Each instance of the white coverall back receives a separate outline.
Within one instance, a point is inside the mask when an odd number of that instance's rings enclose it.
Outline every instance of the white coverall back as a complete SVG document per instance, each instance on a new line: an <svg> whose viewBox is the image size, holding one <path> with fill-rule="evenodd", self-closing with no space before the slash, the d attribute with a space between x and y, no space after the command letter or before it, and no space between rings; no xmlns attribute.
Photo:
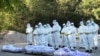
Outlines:
<svg viewBox="0 0 100 56"><path fill-rule="evenodd" d="M44 37L45 31L44 33L45 30L43 26L40 26L38 29L38 41L40 46L45 46L45 41L46 43L45 35Z"/></svg>
<svg viewBox="0 0 100 56"><path fill-rule="evenodd" d="M39 40L38 33L38 28L35 28L33 32L34 38L34 42L37 47L39 45L39 41L37 40Z"/></svg>
<svg viewBox="0 0 100 56"><path fill-rule="evenodd" d="M94 38L93 36L94 40L94 45L93 43L94 47L98 47L98 33L99 27L95 22L94 24L94 29L95 27L94 32Z"/></svg>
<svg viewBox="0 0 100 56"><path fill-rule="evenodd" d="M61 33L61 46L63 47L64 46L68 47L68 40L66 35L66 31L67 29L66 25L62 28Z"/></svg>
<svg viewBox="0 0 100 56"><path fill-rule="evenodd" d="M78 28L79 40L80 45L78 46L86 48L85 47L85 40L86 42L85 37L86 37L85 33L86 29L85 30L86 26L84 25L82 25Z"/></svg>
<svg viewBox="0 0 100 56"><path fill-rule="evenodd" d="M90 24L90 26L86 26L86 31L85 32L89 34L86 34L86 39L85 37L86 43L85 47L86 49L87 50L92 50L93 45L92 41L93 43L93 38L92 34L93 28L91 26Z"/></svg>
<svg viewBox="0 0 100 56"><path fill-rule="evenodd" d="M53 39L52 38L53 42L53 47L58 48L59 48L60 44L60 32L61 28L59 24L57 23L53 25L52 31L52 35Z"/></svg>
<svg viewBox="0 0 100 56"><path fill-rule="evenodd" d="M75 48L76 46L76 27L75 26L71 26L72 28L72 37L73 41L72 41Z"/></svg>

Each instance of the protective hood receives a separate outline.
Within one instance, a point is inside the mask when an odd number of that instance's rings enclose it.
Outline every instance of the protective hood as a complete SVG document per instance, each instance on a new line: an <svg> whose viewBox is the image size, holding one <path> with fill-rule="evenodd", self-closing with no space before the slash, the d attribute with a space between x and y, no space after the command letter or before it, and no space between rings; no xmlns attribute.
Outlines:
<svg viewBox="0 0 100 56"><path fill-rule="evenodd" d="M30 23L28 23L27 26L27 28L31 27Z"/></svg>
<svg viewBox="0 0 100 56"><path fill-rule="evenodd" d="M69 26L71 25L70 21L67 21L66 25Z"/></svg>

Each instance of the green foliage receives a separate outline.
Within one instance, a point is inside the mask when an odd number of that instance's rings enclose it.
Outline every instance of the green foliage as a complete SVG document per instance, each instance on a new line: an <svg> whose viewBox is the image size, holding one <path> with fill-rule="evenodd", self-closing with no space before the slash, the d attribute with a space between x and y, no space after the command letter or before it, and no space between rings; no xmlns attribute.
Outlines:
<svg viewBox="0 0 100 56"><path fill-rule="evenodd" d="M77 8L77 10L75 10L81 14L85 15L86 16L94 17L94 19L100 20L100 13L99 15L100 9L100 0L94 0L96 1L92 0L82 0L82 1Z"/></svg>
<svg viewBox="0 0 100 56"><path fill-rule="evenodd" d="M29 21L34 28L34 25L38 23L40 21L44 23L52 23L53 18L54 19L57 19L61 25L64 21L65 23L68 19L69 20L74 22L77 27L80 20L85 20L93 18L98 24L100 24L99 19L100 21L100 0L0 0L0 31L9 30L13 30L21 32L25 32L26 25Z"/></svg>

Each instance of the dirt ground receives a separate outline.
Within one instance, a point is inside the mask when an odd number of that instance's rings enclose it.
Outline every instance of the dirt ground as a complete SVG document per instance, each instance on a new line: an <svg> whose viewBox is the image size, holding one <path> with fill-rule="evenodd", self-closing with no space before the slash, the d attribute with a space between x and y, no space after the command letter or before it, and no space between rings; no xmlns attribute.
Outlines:
<svg viewBox="0 0 100 56"><path fill-rule="evenodd" d="M14 44L16 46L25 46L27 44L26 41L26 35L24 34L13 31L8 31L5 35L3 32L4 36L3 34L3 40L0 40L0 50L2 46L6 44ZM12 53L4 52L0 51L0 56L42 56L40 55L27 55L23 53ZM99 43L99 46L98 50L93 50L93 53L91 53L91 56L100 56L100 45ZM80 48L78 47L76 49L77 50L84 52L86 50L82 49L78 49ZM79 43L77 39L77 47L78 45L78 43ZM100 43L100 39L98 40L99 42Z"/></svg>

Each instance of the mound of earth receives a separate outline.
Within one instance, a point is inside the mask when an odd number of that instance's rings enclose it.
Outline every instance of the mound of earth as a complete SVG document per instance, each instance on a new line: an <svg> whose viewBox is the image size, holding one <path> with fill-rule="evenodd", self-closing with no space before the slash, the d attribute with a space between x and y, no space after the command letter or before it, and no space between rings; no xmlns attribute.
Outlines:
<svg viewBox="0 0 100 56"><path fill-rule="evenodd" d="M1 37L0 44L11 44L22 43L26 43L26 40L27 38L25 34L14 31L6 31L2 33L0 33Z"/></svg>

